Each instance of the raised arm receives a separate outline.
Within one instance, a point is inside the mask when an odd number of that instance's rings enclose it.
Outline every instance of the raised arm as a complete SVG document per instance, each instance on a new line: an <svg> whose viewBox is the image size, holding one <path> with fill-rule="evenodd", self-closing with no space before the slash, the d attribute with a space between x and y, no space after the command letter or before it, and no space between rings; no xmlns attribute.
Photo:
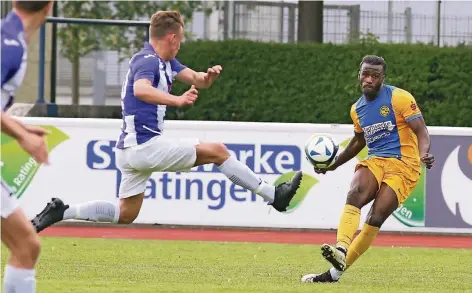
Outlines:
<svg viewBox="0 0 472 293"><path fill-rule="evenodd" d="M14 119L4 112L2 111L0 118L1 118L1 131L18 141L19 145L39 163L48 163L48 153L45 141L43 136L47 131L39 131L38 128L31 128L31 130L26 126L19 121Z"/></svg>
<svg viewBox="0 0 472 293"><path fill-rule="evenodd" d="M148 103L155 104L173 106L179 107L193 104L197 98L198 91L193 87L181 96L176 96L154 87L152 82L155 80L159 80L159 62L157 58L150 55L148 58L144 57L136 61L135 65L135 71L133 79L133 92L135 97Z"/></svg>
<svg viewBox="0 0 472 293"><path fill-rule="evenodd" d="M207 69L207 72L197 72L189 68L182 65L174 58L171 62L172 70L176 73L175 78L179 81L185 83L189 85L195 85L196 88L207 88L211 86L213 82L217 79L223 69L220 65L216 65L212 67Z"/></svg>

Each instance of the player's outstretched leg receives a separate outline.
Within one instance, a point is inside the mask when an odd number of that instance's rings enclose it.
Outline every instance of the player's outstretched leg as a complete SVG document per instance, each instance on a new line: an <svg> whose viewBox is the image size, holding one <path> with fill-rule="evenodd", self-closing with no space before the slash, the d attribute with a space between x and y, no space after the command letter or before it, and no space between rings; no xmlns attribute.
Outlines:
<svg viewBox="0 0 472 293"><path fill-rule="evenodd" d="M350 247L353 238L359 226L360 220L360 209L374 199L377 193L378 187L378 183L373 171L365 167L359 167L355 173L342 215L339 224L337 232L337 239L336 246L333 246L325 244L321 246L322 256L333 265L333 267L340 271L346 270L346 256Z"/></svg>
<svg viewBox="0 0 472 293"><path fill-rule="evenodd" d="M329 282L338 281L342 275L361 255L367 251L375 240L380 228L386 219L391 215L398 205L398 200L394 191L386 184L382 182L381 187L368 215L366 222L360 232L349 247L345 261L345 267L343 270L339 269L334 266L328 271L322 274L309 274L302 277L302 282L312 283L315 282ZM336 249L331 246L329 247L332 249Z"/></svg>
<svg viewBox="0 0 472 293"><path fill-rule="evenodd" d="M84 220L96 222L113 223L117 223L120 212L119 209L120 209L119 205L111 202L103 201L92 201L73 206L65 205L61 199L57 198L53 198L39 214L34 219L30 220L38 233L50 226L63 220L74 219Z"/></svg>
<svg viewBox="0 0 472 293"><path fill-rule="evenodd" d="M300 185L302 178L302 171L297 171L293 176L290 181L284 182L276 186L275 189L274 200L268 203L273 206L277 211L282 212L286 211L286 210L297 191Z"/></svg>
<svg viewBox="0 0 472 293"><path fill-rule="evenodd" d="M220 171L224 174L235 184L254 192L262 197L279 212L284 212L287 208L295 195L300 185L302 178L301 170L295 173L291 180L280 184L276 186L270 185L257 176L249 167L243 164L230 154L225 145L221 143L202 143L196 146L196 153L197 157L194 166L197 166L211 163L216 164Z"/></svg>
<svg viewBox="0 0 472 293"><path fill-rule="evenodd" d="M375 240L380 230L380 228L388 217L395 211L398 205L398 200L397 196L391 187L384 183L382 183L376 199L375 199L367 217L366 221L361 231L350 246L347 255L347 267L350 267L361 255L367 251Z"/></svg>

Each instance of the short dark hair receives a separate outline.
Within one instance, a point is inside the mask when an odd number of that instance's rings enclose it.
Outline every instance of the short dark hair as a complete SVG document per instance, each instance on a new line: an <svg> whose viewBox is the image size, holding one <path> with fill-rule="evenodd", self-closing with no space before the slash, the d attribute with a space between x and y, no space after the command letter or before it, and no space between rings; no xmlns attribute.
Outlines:
<svg viewBox="0 0 472 293"><path fill-rule="evenodd" d="M38 12L44 9L51 1L18 1L18 0L14 2L14 7L20 10L25 12L32 13Z"/></svg>
<svg viewBox="0 0 472 293"><path fill-rule="evenodd" d="M365 63L372 65L382 65L384 73L386 73L387 67L387 65L383 57L378 56L374 55L368 55L364 56L360 64L360 67L362 67L362 64Z"/></svg>
<svg viewBox="0 0 472 293"><path fill-rule="evenodd" d="M162 38L170 32L177 33L180 27L184 27L184 23L181 14L177 11L158 11L151 17L150 28L150 36L154 38Z"/></svg>

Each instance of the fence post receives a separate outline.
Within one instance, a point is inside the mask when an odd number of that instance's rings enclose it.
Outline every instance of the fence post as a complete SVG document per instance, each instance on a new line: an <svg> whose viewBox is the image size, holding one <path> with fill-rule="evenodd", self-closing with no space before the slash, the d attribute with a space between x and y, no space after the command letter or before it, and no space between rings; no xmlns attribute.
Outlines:
<svg viewBox="0 0 472 293"><path fill-rule="evenodd" d="M437 28L436 26L437 32L437 36L436 34L437 41L436 39L436 44L439 48L440 44L441 34L441 0L437 0L437 13L436 18L437 24L436 22Z"/></svg>
<svg viewBox="0 0 472 293"><path fill-rule="evenodd" d="M356 43L359 41L360 33L360 5L351 5L349 9L350 25L349 38L349 42L352 43Z"/></svg>
<svg viewBox="0 0 472 293"><path fill-rule="evenodd" d="M280 33L279 38L279 42L282 43L284 42L284 5L283 0L280 7L280 9L279 14L280 12L279 25L279 29Z"/></svg>
<svg viewBox="0 0 472 293"><path fill-rule="evenodd" d="M411 44L412 42L412 11L411 7L407 7L405 10L405 39L407 44Z"/></svg>
<svg viewBox="0 0 472 293"><path fill-rule="evenodd" d="M223 40L227 40L229 37L229 17L230 3L229 1L225 1L224 3L223 10Z"/></svg>
<svg viewBox="0 0 472 293"><path fill-rule="evenodd" d="M392 42L393 36L393 2L392 0L388 0L388 11L387 30L387 42L390 43Z"/></svg>
<svg viewBox="0 0 472 293"><path fill-rule="evenodd" d="M52 23L51 46L51 54L50 77L50 103L56 103L56 90L57 68L57 25L56 23ZM56 0L53 5L53 16L56 17L58 16L58 4Z"/></svg>
<svg viewBox="0 0 472 293"><path fill-rule="evenodd" d="M93 92L92 97L92 105L106 105L106 79L107 73L105 67L105 55L103 51L95 51L93 55L94 55L95 63L94 65L92 85Z"/></svg>
<svg viewBox="0 0 472 293"><path fill-rule="evenodd" d="M295 10L296 6L295 5L291 5L289 6L288 17L288 42L292 43L293 42L295 41Z"/></svg>
<svg viewBox="0 0 472 293"><path fill-rule="evenodd" d="M38 99L36 103L41 104L45 103L44 94L45 69L45 43L46 33L45 24L43 24L40 29L40 33L39 56L39 71L38 92Z"/></svg>

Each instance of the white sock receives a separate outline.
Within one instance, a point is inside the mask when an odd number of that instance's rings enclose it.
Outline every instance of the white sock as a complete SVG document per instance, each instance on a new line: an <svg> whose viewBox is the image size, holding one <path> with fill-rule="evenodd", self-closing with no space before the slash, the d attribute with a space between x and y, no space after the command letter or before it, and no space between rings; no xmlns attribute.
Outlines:
<svg viewBox="0 0 472 293"><path fill-rule="evenodd" d="M64 220L70 219L83 220L97 222L117 223L119 219L120 211L119 204L115 204L110 202L104 201L92 201L69 207L64 214Z"/></svg>
<svg viewBox="0 0 472 293"><path fill-rule="evenodd" d="M248 167L240 162L231 155L225 162L218 167L222 173L226 175L232 182L257 194L261 196L270 203L272 203L274 199L275 191L275 186L270 185L258 178L256 174Z"/></svg>
<svg viewBox="0 0 472 293"><path fill-rule="evenodd" d="M343 273L342 271L339 271L333 267L329 270L331 276L333 280L339 280L339 279Z"/></svg>
<svg viewBox="0 0 472 293"><path fill-rule="evenodd" d="M36 286L35 269L23 269L17 268L6 264L4 275L4 293L32 293L36 292Z"/></svg>

